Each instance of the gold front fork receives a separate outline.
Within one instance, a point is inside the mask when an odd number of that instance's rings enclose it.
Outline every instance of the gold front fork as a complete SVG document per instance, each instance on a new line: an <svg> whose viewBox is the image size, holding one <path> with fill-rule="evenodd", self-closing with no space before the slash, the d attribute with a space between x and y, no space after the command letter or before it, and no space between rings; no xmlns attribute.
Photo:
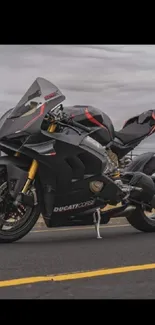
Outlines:
<svg viewBox="0 0 155 325"><path fill-rule="evenodd" d="M23 193L25 194L27 191L29 187L29 186L34 179L37 171L38 166L38 162L35 160L33 160L30 168L28 174L28 178L22 190L22 194Z"/></svg>
<svg viewBox="0 0 155 325"><path fill-rule="evenodd" d="M55 131L56 127L56 125L55 124L51 124L48 128L48 132L53 133Z"/></svg>
<svg viewBox="0 0 155 325"><path fill-rule="evenodd" d="M25 194L27 191L31 183L34 179L35 178L38 167L38 162L35 160L33 160L29 170L28 173L28 178L22 190L22 194L23 193ZM48 131L51 133L53 133L55 130L56 129L56 125L52 124L48 127ZM19 156L19 155L18 151L15 155L15 156Z"/></svg>

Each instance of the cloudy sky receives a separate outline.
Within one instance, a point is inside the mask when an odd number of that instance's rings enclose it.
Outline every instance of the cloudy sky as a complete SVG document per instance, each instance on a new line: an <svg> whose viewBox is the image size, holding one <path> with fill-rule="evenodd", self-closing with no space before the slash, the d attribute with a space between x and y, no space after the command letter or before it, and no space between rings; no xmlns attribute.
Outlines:
<svg viewBox="0 0 155 325"><path fill-rule="evenodd" d="M57 85L67 98L64 104L68 105L77 104L86 104L98 107L107 113L111 118L116 129L120 128L126 119L136 114L149 109L155 109L155 45L0 45L0 115L5 111L16 104L35 79L37 77L42 77L46 78ZM143 142L139 149L151 150L155 147L154 143L155 135Z"/></svg>

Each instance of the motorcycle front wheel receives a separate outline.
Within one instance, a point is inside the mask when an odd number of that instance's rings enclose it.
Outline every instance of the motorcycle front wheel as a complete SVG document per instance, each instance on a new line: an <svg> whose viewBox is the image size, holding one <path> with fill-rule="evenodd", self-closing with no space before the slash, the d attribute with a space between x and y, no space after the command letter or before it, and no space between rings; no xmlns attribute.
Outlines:
<svg viewBox="0 0 155 325"><path fill-rule="evenodd" d="M5 170L4 170L0 172L0 243L11 243L19 240L29 233L37 221L39 217L40 213L40 208L39 203L33 207L26 206L22 204L17 207L13 205L13 200L9 194L8 188L7 177ZM34 192L30 189L28 194L30 195L34 195Z"/></svg>

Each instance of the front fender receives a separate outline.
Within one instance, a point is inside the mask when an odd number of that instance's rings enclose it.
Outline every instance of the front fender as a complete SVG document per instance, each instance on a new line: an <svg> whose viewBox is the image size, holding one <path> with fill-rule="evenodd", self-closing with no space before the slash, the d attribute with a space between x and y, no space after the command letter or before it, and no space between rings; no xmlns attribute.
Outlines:
<svg viewBox="0 0 155 325"><path fill-rule="evenodd" d="M26 181L28 177L28 170L29 166L27 162L24 161L18 157L1 156L0 159L0 171L6 169L8 183L9 191L12 197L16 198L16 197L20 191L21 193L22 188L23 188Z"/></svg>
<svg viewBox="0 0 155 325"><path fill-rule="evenodd" d="M155 153L153 152L150 152L146 153L139 155L124 169L124 172L137 172L135 171L143 172L146 165L152 158L153 157L155 157Z"/></svg>

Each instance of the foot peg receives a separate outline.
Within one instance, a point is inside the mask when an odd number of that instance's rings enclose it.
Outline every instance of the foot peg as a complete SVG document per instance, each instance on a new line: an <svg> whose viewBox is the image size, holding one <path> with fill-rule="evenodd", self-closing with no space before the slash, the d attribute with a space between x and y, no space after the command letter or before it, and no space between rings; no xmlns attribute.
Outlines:
<svg viewBox="0 0 155 325"><path fill-rule="evenodd" d="M100 235L100 225L101 217L100 208L98 208L93 214L93 221L95 225L96 235L97 233L97 239L102 239L102 237Z"/></svg>

